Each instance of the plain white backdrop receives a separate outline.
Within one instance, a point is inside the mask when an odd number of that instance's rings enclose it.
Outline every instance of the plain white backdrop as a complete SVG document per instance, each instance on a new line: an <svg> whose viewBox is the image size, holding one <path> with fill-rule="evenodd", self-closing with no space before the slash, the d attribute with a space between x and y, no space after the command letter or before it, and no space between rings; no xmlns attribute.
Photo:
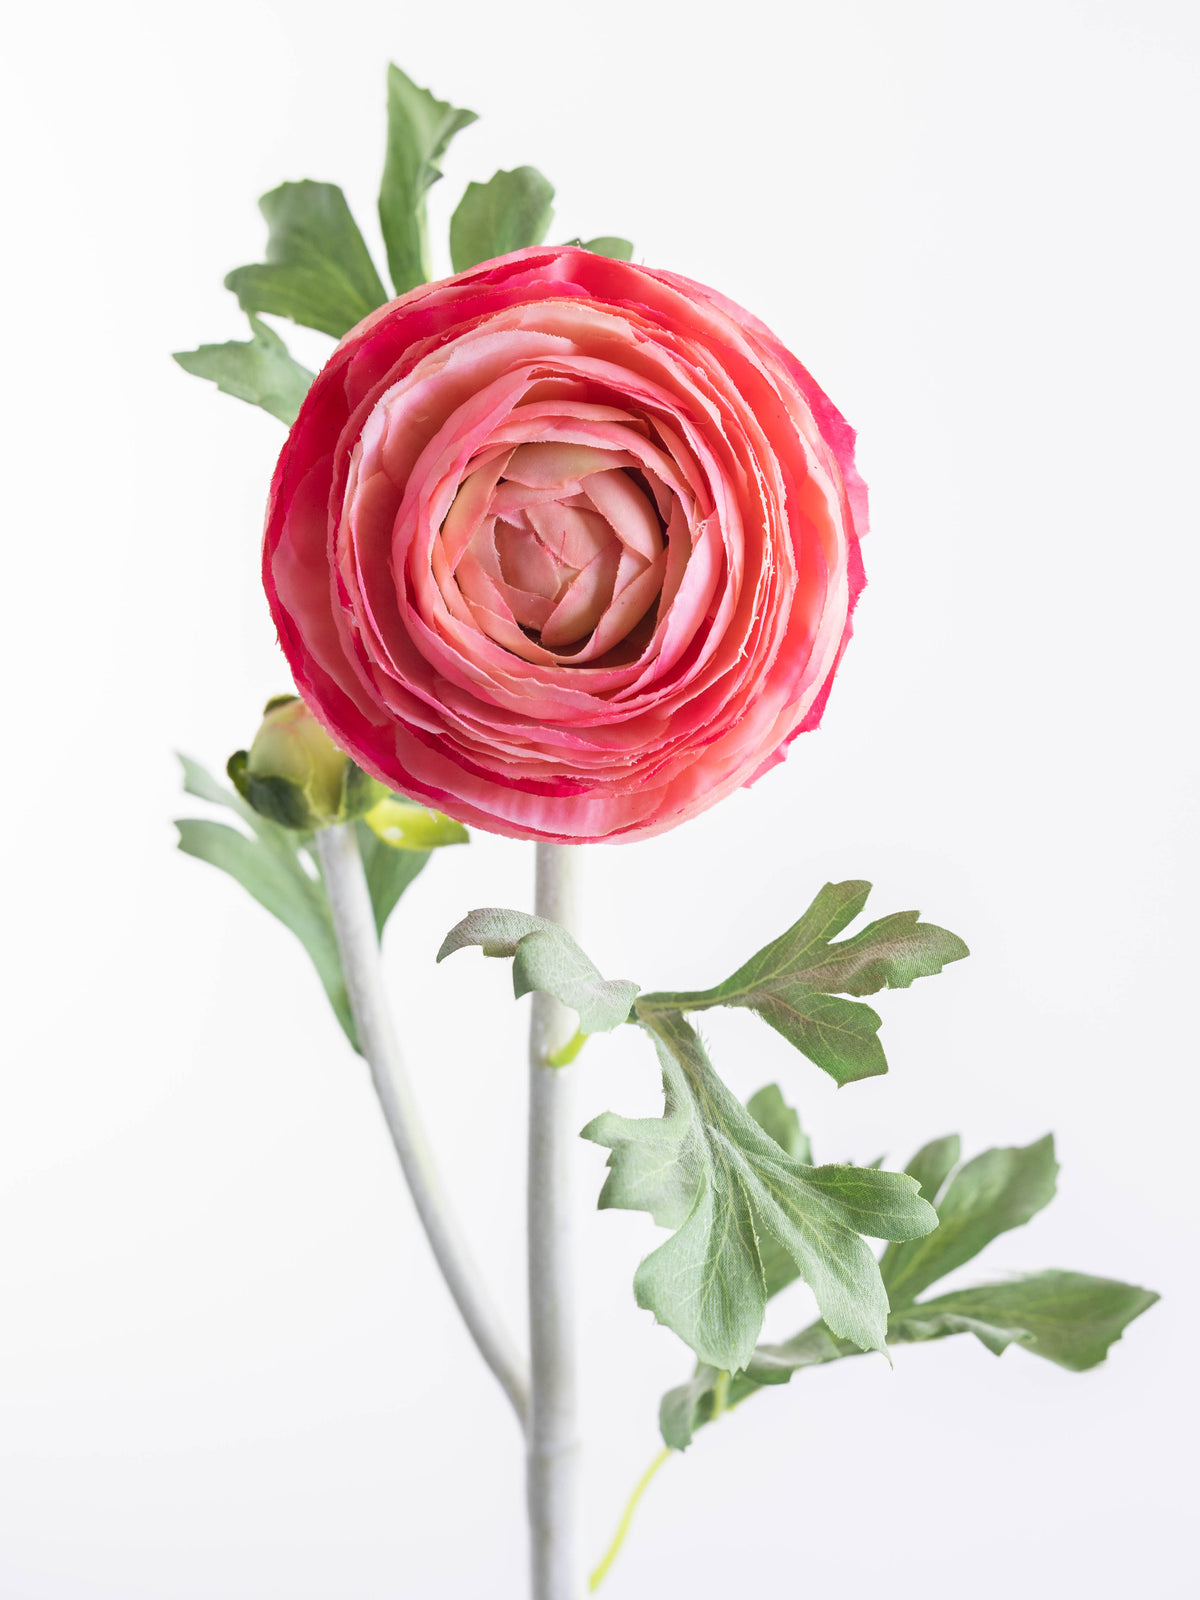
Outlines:
<svg viewBox="0 0 1200 1600"><path fill-rule="evenodd" d="M826 878L871 877L876 914L913 905L968 938L972 959L880 1004L891 1074L842 1091L747 1014L711 1020L717 1064L743 1095L775 1078L801 1110L821 1158L904 1161L923 1140L958 1128L968 1149L1059 1135L1060 1198L960 1276L1059 1266L1130 1279L1164 1293L1100 1370L1080 1376L963 1338L812 1372L748 1404L663 1469L605 1588L614 1600L735 1594L1041 1597L1193 1594L1195 1269L1195 706L1199 17L1188 0L804 0L792 5L379 4L248 1L27 7L7 34L5 444L6 1045L0 1099L0 1597L21 1600L519 1600L525 1578L518 1437L432 1269L366 1083L292 938L218 873L173 852L177 746L218 769L287 680L255 578L262 503L282 427L175 368L168 352L243 334L223 273L261 256L257 195L286 178L340 182L373 245L387 59L482 118L454 144L432 205L437 240L466 181L528 161L559 187L553 238L622 232L645 260L710 282L773 325L855 423L873 503L868 592L824 723L764 782L661 841L588 852L585 944L605 972L655 986L714 982L792 919ZM532 848L479 836L433 862L397 916L385 949L428 1122L482 1260L514 1323L522 1313L523 1028L504 967L467 954L434 968L440 934L474 904L529 904ZM632 1304L631 1272L659 1235L645 1216L594 1211L604 1152L579 1144L589 1546L599 1555L632 1482L657 1450L657 1397L691 1370L687 1351ZM631 1032L585 1051L580 1114L659 1105L650 1051ZM809 1313L801 1287L772 1306L769 1333L786 1337Z"/></svg>

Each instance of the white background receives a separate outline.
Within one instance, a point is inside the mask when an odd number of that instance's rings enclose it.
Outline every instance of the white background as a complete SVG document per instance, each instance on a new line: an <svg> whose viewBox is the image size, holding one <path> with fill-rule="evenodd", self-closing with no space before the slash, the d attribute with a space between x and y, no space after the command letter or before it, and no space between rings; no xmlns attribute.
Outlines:
<svg viewBox="0 0 1200 1600"><path fill-rule="evenodd" d="M825 723L766 781L661 841L589 851L586 945L604 970L652 986L713 982L794 917L825 878L871 877L876 914L913 905L968 938L972 960L880 1003L892 1073L843 1092L747 1014L711 1021L716 1059L740 1093L778 1078L827 1159L906 1158L924 1139L959 1128L968 1151L1057 1131L1063 1173L1054 1206L989 1249L988 1273L1055 1265L1126 1278L1164 1292L1101 1370L1082 1376L959 1339L808 1373L711 1429L655 1482L606 1590L614 1599L735 1593L1022 1597L1191 1593L1195 1224L1195 702L1198 14L1185 0L691 5L218 3L197 7L122 4L23 8L6 70L5 565L6 927L12 943L0 1120L0 1594L7 1600L376 1600L522 1595L524 1561L518 1437L432 1270L366 1084L293 940L219 874L172 851L177 746L218 768L287 681L255 579L262 500L283 429L174 367L167 352L244 334L221 276L262 251L255 197L287 177L339 181L373 244L387 58L483 118L456 141L432 207L438 239L465 181L530 161L559 186L554 237L624 232L644 259L709 281L772 324L856 424L873 501L868 590ZM473 904L528 904L531 847L482 837L434 862L398 913L386 951L427 1118L485 1268L515 1323L521 1310L522 1028L501 963L431 961L442 932ZM656 1441L657 1396L691 1370L687 1351L631 1302L633 1265L659 1236L645 1216L593 1211L604 1152L579 1145L589 1549L597 1554ZM632 1033L586 1050L579 1117L658 1104L650 1052ZM769 1333L785 1337L809 1315L800 1287L772 1306Z"/></svg>

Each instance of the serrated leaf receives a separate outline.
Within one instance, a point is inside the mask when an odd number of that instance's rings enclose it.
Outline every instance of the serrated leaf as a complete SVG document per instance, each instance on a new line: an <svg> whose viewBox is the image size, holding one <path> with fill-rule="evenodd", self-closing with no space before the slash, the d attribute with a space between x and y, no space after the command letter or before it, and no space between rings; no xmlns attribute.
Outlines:
<svg viewBox="0 0 1200 1600"><path fill-rule="evenodd" d="M1052 1134L1026 1147L1004 1147L987 1150L958 1169L937 1206L938 1228L926 1237L886 1251L880 1265L893 1310L909 1303L929 1285L972 1258L1000 1234L1026 1222L1053 1198L1057 1171Z"/></svg>
<svg viewBox="0 0 1200 1600"><path fill-rule="evenodd" d="M805 913L786 933L758 952L725 982L707 990L643 995L638 1005L643 1016L658 1011L698 1012L719 1005L752 1009L840 1084L887 1072L887 1062L877 1036L882 1020L872 1008L837 995L863 996L885 988L902 988L969 954L965 943L938 926L920 922L918 913L910 910L881 919L839 945L831 942L863 909L871 887L865 881L826 884Z"/></svg>
<svg viewBox="0 0 1200 1600"><path fill-rule="evenodd" d="M454 951L469 946L479 946L487 956L512 957L514 994L518 998L536 990L550 994L579 1015L579 1030L586 1034L609 1031L626 1021L639 987L628 980L606 980L566 930L549 920L502 908L486 908L470 912L445 938L436 958L439 962Z"/></svg>
<svg viewBox="0 0 1200 1600"><path fill-rule="evenodd" d="M174 353L173 359L188 373L214 382L221 391L262 408L289 426L294 422L314 375L291 357L283 340L252 314L249 318L252 340L203 345L192 351Z"/></svg>
<svg viewBox="0 0 1200 1600"><path fill-rule="evenodd" d="M565 241L563 247L578 247L609 258L624 261L631 261L634 247L631 241L615 236L600 236L586 241L578 237Z"/></svg>
<svg viewBox="0 0 1200 1600"><path fill-rule="evenodd" d="M961 1142L958 1135L949 1135L929 1143L922 1147L904 1169L918 1180L923 1198L936 1206L938 1195L951 1171L959 1162L961 1151Z"/></svg>
<svg viewBox="0 0 1200 1600"><path fill-rule="evenodd" d="M476 114L437 100L429 91L418 87L394 64L388 70L388 133L386 157L379 198L379 213L394 290L399 296L431 278L426 203L427 191L442 175L437 164L456 133L476 119Z"/></svg>
<svg viewBox="0 0 1200 1600"><path fill-rule="evenodd" d="M470 182L452 217L449 237L453 271L458 273L487 260L542 243L553 216L554 188L540 172L528 165L508 171L497 171L486 184Z"/></svg>
<svg viewBox="0 0 1200 1600"><path fill-rule="evenodd" d="M1071 1371L1084 1371L1101 1363L1129 1323L1160 1299L1156 1293L1117 1281L1070 1272L1047 1271L1006 1282L980 1285L902 1309L891 1317L888 1336L890 1342L905 1343L936 1339L961 1332L972 1332L997 1356L1012 1342Z"/></svg>
<svg viewBox="0 0 1200 1600"><path fill-rule="evenodd" d="M339 338L389 298L339 186L306 180L286 183L262 196L258 204L269 228L265 263L237 268L223 280L247 313L271 313Z"/></svg>
<svg viewBox="0 0 1200 1600"><path fill-rule="evenodd" d="M865 1348L883 1349L887 1304L875 1259L861 1236L916 1238L934 1224L934 1212L917 1195L917 1183L906 1175L835 1166L803 1167L770 1138L715 1074L697 1035L681 1017L666 1011L641 1020L654 1039L663 1073L665 1106L663 1118L626 1119L607 1112L583 1129L583 1137L610 1147L609 1172L599 1205L648 1210L659 1224L677 1231L640 1264L634 1279L637 1301L688 1343L702 1362L735 1374L747 1366L761 1327L767 1288L758 1239L768 1233L784 1247L815 1294L829 1325Z"/></svg>
<svg viewBox="0 0 1200 1600"><path fill-rule="evenodd" d="M310 956L338 1020L355 1050L358 1044L328 905L322 884L308 878L297 858L292 865L281 855L227 824L199 819L178 819L177 824L180 850L205 861L234 878L261 905L294 933Z"/></svg>
<svg viewBox="0 0 1200 1600"><path fill-rule="evenodd" d="M421 805L393 795L387 795L366 812L363 819L371 830L381 841L395 849L427 851L451 845L469 842L470 834L462 824L449 817Z"/></svg>

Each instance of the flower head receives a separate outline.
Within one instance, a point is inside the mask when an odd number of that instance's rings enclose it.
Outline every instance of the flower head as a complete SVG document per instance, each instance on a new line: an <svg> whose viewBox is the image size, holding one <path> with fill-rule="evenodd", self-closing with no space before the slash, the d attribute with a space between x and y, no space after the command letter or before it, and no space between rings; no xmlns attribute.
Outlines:
<svg viewBox="0 0 1200 1600"><path fill-rule="evenodd" d="M279 459L267 520L263 572L276 623L301 693L340 745L381 781L460 819L510 836L568 841L647 837L695 815L781 758L791 737L818 722L862 583L857 540L865 528L865 492L853 464L853 433L806 372L761 323L712 291L681 277L567 248L533 248L411 291L351 329L313 385Z"/></svg>

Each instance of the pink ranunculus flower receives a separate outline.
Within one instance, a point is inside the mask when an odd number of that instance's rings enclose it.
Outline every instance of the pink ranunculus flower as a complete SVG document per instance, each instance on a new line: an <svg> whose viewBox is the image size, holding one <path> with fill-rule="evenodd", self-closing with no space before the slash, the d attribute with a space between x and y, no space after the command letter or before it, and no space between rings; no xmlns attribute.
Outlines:
<svg viewBox="0 0 1200 1600"><path fill-rule="evenodd" d="M818 723L863 581L857 540L866 527L865 489L853 466L853 432L808 374L759 321L713 291L682 277L568 248L529 248L420 288L379 309L347 335L312 386L277 464L267 518L263 571L273 614L299 690L341 748L384 783L470 824L513 837L573 842L649 837L697 814L781 759L791 738Z"/></svg>

